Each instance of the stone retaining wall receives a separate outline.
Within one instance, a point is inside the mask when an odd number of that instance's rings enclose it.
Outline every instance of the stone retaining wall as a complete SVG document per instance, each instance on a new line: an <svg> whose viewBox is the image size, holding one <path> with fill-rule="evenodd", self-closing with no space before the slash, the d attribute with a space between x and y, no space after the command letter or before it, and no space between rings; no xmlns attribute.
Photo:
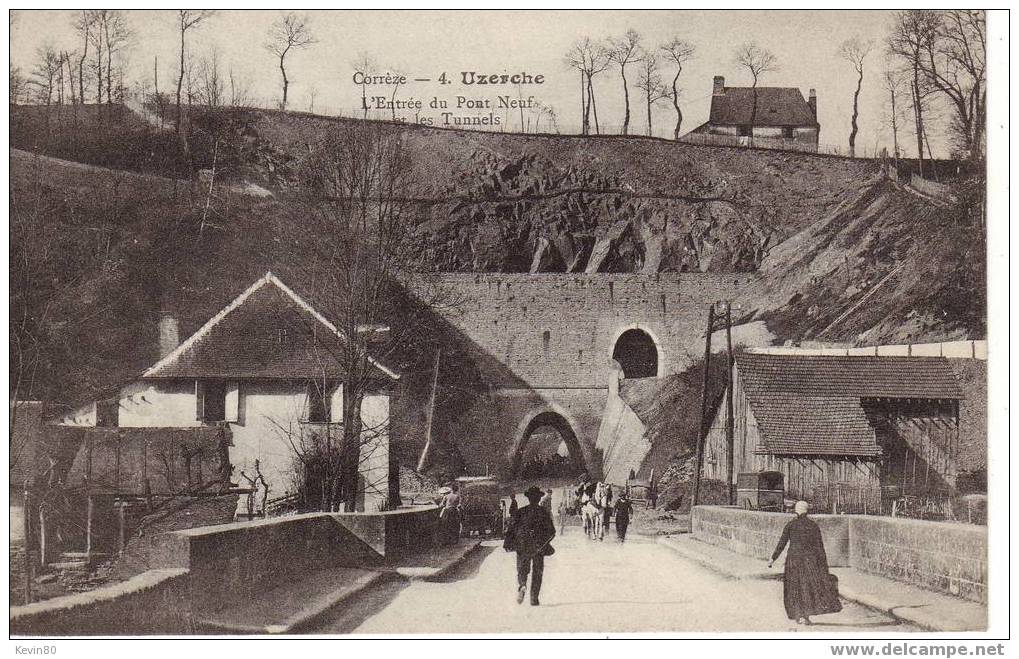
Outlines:
<svg viewBox="0 0 1019 659"><path fill-rule="evenodd" d="M216 610L230 599L244 598L318 570L336 567L368 567L394 562L401 556L424 549L431 545L438 508L429 506L372 514L355 514L312 513L280 518L199 528L170 533L165 546L164 560L167 566L188 567L195 584L193 594L195 609L202 611Z"/></svg>
<svg viewBox="0 0 1019 659"><path fill-rule="evenodd" d="M148 549L147 560L152 568L130 579L89 592L11 608L10 617L12 635L121 635L194 633L193 619L256 595L281 584L311 577L316 571L338 567L368 568L385 564L398 564L402 558L432 547L438 511L434 505L377 513L314 513L264 520L219 525L163 533Z"/></svg>
<svg viewBox="0 0 1019 659"><path fill-rule="evenodd" d="M987 530L985 526L884 517L852 516L850 523L850 550L852 567L928 589L946 593L979 602L987 603Z"/></svg>
<svg viewBox="0 0 1019 659"><path fill-rule="evenodd" d="M901 581L923 588L987 603L987 527L966 524L859 515L811 515L821 528L829 563L833 567L849 567ZM720 506L696 506L691 517L692 534L698 540L742 554L766 560L770 557L785 524L793 517L789 514L752 511Z"/></svg>
<svg viewBox="0 0 1019 659"><path fill-rule="evenodd" d="M770 559L785 525L791 518L789 514L753 511L719 506L696 506L691 517L691 527L694 537L704 542L725 548L740 554L751 556L765 560ZM812 517L821 529L828 561L830 567L843 567L850 565L849 521L846 515L813 515Z"/></svg>
<svg viewBox="0 0 1019 659"><path fill-rule="evenodd" d="M10 609L10 633L14 636L121 635L185 634L194 632L188 574L186 569L161 569L149 571L122 582L92 591L60 597Z"/></svg>

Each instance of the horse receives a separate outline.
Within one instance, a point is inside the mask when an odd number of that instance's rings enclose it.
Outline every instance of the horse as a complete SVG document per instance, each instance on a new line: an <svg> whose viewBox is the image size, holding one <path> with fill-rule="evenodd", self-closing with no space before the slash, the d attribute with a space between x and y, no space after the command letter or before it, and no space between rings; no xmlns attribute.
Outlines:
<svg viewBox="0 0 1019 659"><path fill-rule="evenodd" d="M588 538L597 537L598 532L598 528L601 524L601 510L596 504L594 498L589 498L584 503L581 509L584 531Z"/></svg>
<svg viewBox="0 0 1019 659"><path fill-rule="evenodd" d="M589 538L604 539L604 522L603 513L607 503L607 486L603 483L598 483L593 497L588 497L582 508L582 514L585 532Z"/></svg>

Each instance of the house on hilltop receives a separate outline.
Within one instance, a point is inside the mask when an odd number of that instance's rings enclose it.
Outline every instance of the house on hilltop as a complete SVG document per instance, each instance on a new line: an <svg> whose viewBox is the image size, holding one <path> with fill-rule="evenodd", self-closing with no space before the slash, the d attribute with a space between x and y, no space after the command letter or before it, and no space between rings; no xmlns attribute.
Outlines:
<svg viewBox="0 0 1019 659"><path fill-rule="evenodd" d="M817 119L817 101L815 89L810 89L808 98L804 99L799 89L783 87L726 87L724 76L714 76L710 113L708 121L690 132L696 136L718 136L719 143L749 146L762 146L810 151L817 151L820 127Z"/></svg>
<svg viewBox="0 0 1019 659"><path fill-rule="evenodd" d="M960 402L965 398L949 359L940 357L845 356L748 353L737 356L732 372L732 390L725 393L733 397L733 483L740 473L774 471L784 474L786 498L807 500L818 512L890 512L893 503L907 500L943 501L956 490L960 436ZM714 417L706 439L702 474L706 478L727 481L727 400L723 400Z"/></svg>
<svg viewBox="0 0 1019 659"><path fill-rule="evenodd" d="M268 486L270 500L297 492L297 483L317 467L308 461L328 440L336 448L342 439L344 373L340 356L347 340L331 321L270 272L257 280L185 340L179 341L177 320L166 314L159 325L160 359L135 379L102 400L83 405L59 420L61 425L133 428L195 428L228 426L232 440L229 456L234 482L244 486L260 472ZM360 464L361 488L358 509L376 510L388 499L390 391L400 375L369 356L369 384L361 405L362 442Z"/></svg>

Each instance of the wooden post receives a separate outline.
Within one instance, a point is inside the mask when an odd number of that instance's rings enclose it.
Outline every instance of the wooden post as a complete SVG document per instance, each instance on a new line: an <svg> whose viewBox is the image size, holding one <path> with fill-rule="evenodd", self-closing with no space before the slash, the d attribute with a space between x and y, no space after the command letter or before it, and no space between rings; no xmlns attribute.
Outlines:
<svg viewBox="0 0 1019 659"><path fill-rule="evenodd" d="M94 497L89 493L87 500L86 538L86 561L90 566L92 561L93 541Z"/></svg>
<svg viewBox="0 0 1019 659"><path fill-rule="evenodd" d="M697 439L695 455L695 466L693 490L691 501L691 509L699 503L699 492L701 477L701 468L703 457L704 444L708 430L707 424L709 372L710 372L711 337L714 323L714 305L712 304L709 308L705 348L702 392L701 411L701 422Z"/></svg>
<svg viewBox="0 0 1019 659"><path fill-rule="evenodd" d="M434 414L435 410L440 362L441 352L440 348L436 353L430 398L428 407L426 411L426 435L425 444L419 459L417 467L417 472L422 472L426 466L432 442Z"/></svg>
<svg viewBox="0 0 1019 659"><path fill-rule="evenodd" d="M23 519L23 530L25 542L24 575L24 603L29 605L32 601L32 596L33 562L31 556L31 539L32 499L28 480L26 480L24 485L23 506L24 504Z"/></svg>
<svg viewBox="0 0 1019 659"><path fill-rule="evenodd" d="M43 507L39 505L38 516L38 545L39 551L38 562L40 569L44 570L48 562L48 546L47 527L45 513Z"/></svg>
<svg viewBox="0 0 1019 659"><path fill-rule="evenodd" d="M734 422L733 379L733 356L731 326L731 304L726 301L726 313L725 317L726 325L727 355L727 420L726 429L727 451L727 475L728 501L731 506L735 504L734 465Z"/></svg>
<svg viewBox="0 0 1019 659"><path fill-rule="evenodd" d="M122 555L125 549L126 543L126 513L127 501L121 501L117 503L118 521L118 555Z"/></svg>

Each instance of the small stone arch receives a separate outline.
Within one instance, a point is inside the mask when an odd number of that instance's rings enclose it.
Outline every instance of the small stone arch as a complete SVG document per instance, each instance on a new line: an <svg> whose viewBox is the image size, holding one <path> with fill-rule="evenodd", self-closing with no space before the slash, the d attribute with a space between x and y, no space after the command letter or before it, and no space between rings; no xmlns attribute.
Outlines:
<svg viewBox="0 0 1019 659"><path fill-rule="evenodd" d="M666 373L665 364L665 355L657 336L648 328L639 324L632 324L621 328L615 333L609 345L609 358L618 364L626 378L643 377L661 377Z"/></svg>
<svg viewBox="0 0 1019 659"><path fill-rule="evenodd" d="M526 416L517 427L508 463L508 477L515 477L519 474L525 449L533 433L541 427L549 426L555 429L566 444L574 472L580 473L588 471L583 449L575 429L575 425L564 411L553 407L546 407L541 409L533 411Z"/></svg>

